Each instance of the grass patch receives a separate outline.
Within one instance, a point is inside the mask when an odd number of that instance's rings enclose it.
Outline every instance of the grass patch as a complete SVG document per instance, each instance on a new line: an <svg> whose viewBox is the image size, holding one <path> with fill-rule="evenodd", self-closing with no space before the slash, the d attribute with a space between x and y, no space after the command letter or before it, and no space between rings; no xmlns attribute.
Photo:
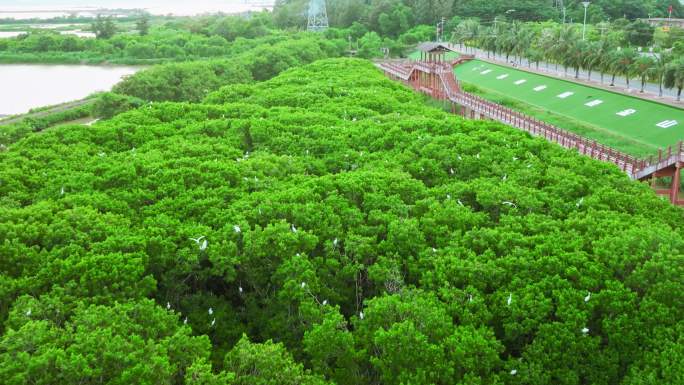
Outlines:
<svg viewBox="0 0 684 385"><path fill-rule="evenodd" d="M463 83L477 86L477 93L481 96L524 112L558 126L636 156L644 156L651 155L659 148L675 144L684 138L684 111L678 108L584 85L496 65L476 60L455 67L456 78ZM667 120L676 120L677 124L668 128L659 127L658 124ZM617 113L629 110L635 111L623 117ZM601 102L591 107L585 104L596 101ZM563 98L558 96L565 93L572 93ZM540 85L546 87L539 90Z"/></svg>

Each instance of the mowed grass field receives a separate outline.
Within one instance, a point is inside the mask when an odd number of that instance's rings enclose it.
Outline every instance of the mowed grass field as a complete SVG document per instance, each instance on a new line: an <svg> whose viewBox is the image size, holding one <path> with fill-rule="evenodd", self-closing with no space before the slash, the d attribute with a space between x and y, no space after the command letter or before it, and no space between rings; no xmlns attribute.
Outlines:
<svg viewBox="0 0 684 385"><path fill-rule="evenodd" d="M607 134L624 139L624 145L616 145L615 138L606 143L636 155L643 155L649 151L675 144L684 138L684 110L669 106L541 75L534 74L477 60L474 60L455 67L455 73L458 80L475 86L480 89L502 95L564 118L569 124L550 122L564 128L603 142ZM573 120L581 124L582 130L573 129ZM597 135L591 135L587 128L597 131Z"/></svg>

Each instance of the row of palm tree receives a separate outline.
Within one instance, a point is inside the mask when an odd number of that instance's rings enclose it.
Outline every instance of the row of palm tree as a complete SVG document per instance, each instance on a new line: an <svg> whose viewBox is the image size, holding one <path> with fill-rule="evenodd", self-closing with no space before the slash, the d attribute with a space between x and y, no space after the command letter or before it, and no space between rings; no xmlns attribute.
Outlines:
<svg viewBox="0 0 684 385"><path fill-rule="evenodd" d="M461 45L465 50L478 48L484 50L487 55L504 55L507 62L513 57L514 62L523 65L523 59L527 60L528 67L535 64L538 70L541 61L548 65L563 66L566 76L569 69L573 69L575 78L580 78L580 70L586 70L588 80L595 71L600 72L600 82L604 84L604 75L611 75L610 86L614 86L616 76L623 76L629 89L631 79L638 79L641 84L640 91L644 92L646 82L653 82L659 85L659 96L663 95L663 88L678 89L677 100L681 101L681 94L684 87L684 57L677 57L666 51L653 55L645 55L630 47L624 48L619 47L606 38L593 41L583 40L579 28L569 24L543 29L535 28L525 23L500 23L489 26L481 25L477 20L465 20L458 25L452 36L452 42Z"/></svg>

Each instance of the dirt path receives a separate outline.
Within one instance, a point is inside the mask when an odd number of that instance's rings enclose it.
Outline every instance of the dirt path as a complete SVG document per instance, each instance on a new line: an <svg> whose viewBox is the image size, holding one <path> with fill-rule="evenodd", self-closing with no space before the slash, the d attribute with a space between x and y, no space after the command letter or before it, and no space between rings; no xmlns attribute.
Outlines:
<svg viewBox="0 0 684 385"><path fill-rule="evenodd" d="M52 114L61 112L79 107L89 103L93 103L93 98L88 98L75 101L65 103L58 105L36 112L13 116L6 117L4 118L0 117L0 126L5 125L16 123L28 118L40 118Z"/></svg>

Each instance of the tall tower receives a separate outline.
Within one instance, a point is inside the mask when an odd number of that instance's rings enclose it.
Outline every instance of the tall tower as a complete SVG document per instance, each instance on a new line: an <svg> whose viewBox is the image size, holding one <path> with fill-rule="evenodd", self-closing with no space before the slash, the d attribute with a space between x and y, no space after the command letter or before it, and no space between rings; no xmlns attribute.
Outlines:
<svg viewBox="0 0 684 385"><path fill-rule="evenodd" d="M310 0L309 4L308 13L308 21L307 30L310 31L317 32L322 31L328 28L328 19L326 9L326 5L325 0Z"/></svg>

